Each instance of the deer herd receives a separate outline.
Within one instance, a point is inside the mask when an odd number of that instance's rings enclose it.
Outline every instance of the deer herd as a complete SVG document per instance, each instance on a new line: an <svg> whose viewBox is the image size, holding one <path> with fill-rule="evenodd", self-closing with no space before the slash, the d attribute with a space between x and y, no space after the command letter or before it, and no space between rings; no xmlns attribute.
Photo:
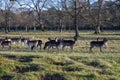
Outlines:
<svg viewBox="0 0 120 80"><path fill-rule="evenodd" d="M21 43L28 46L26 47L30 50L36 49L34 50L36 50L39 46L41 50L42 49L42 45L43 43L44 45L43 49L46 50L47 49L48 50L55 49L60 50L64 50L66 46L67 47L69 47L72 51L73 49L73 48L77 40L77 39L75 36L73 40L72 39L70 40L61 38L57 38L57 37L54 39L49 38L47 39L49 40L44 43L43 42L42 40L32 40L28 38L22 37L12 37L14 38L8 37L4 37L6 38L0 38L0 44L2 48L7 47L9 47L11 50L11 44L14 44L19 43L20 44ZM98 40L99 38L95 41L91 41L90 44L90 49L89 47L90 52L92 52L92 48L97 47L101 48L100 49L100 52L102 52L102 48L103 46L107 47L107 41L109 41L105 38L102 39L104 40Z"/></svg>

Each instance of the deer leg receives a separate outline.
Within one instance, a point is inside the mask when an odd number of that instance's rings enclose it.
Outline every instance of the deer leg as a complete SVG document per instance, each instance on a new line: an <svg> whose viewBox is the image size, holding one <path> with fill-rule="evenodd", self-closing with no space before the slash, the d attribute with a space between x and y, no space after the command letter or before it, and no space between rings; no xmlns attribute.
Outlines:
<svg viewBox="0 0 120 80"><path fill-rule="evenodd" d="M50 50L51 47L54 47L52 46L48 46L48 50Z"/></svg>
<svg viewBox="0 0 120 80"><path fill-rule="evenodd" d="M35 50L39 49L37 48L39 47L35 45Z"/></svg>
<svg viewBox="0 0 120 80"><path fill-rule="evenodd" d="M52 49L55 49L53 48L55 47L51 46Z"/></svg>
<svg viewBox="0 0 120 80"><path fill-rule="evenodd" d="M33 46L35 45L31 46L31 50L33 50L35 46Z"/></svg>
<svg viewBox="0 0 120 80"><path fill-rule="evenodd" d="M90 48L90 52L92 52L92 47L93 49L92 45Z"/></svg>
<svg viewBox="0 0 120 80"><path fill-rule="evenodd" d="M56 46L57 50L59 50L58 46Z"/></svg>
<svg viewBox="0 0 120 80"><path fill-rule="evenodd" d="M11 45L9 45L9 49L11 49Z"/></svg>
<svg viewBox="0 0 120 80"><path fill-rule="evenodd" d="M74 45L70 46L71 50L73 50L73 46Z"/></svg>
<svg viewBox="0 0 120 80"><path fill-rule="evenodd" d="M42 49L42 45L40 43L40 51Z"/></svg>
<svg viewBox="0 0 120 80"><path fill-rule="evenodd" d="M100 52L102 52L102 47L100 47Z"/></svg>
<svg viewBox="0 0 120 80"><path fill-rule="evenodd" d="M28 51L30 51L31 47L31 46L28 45Z"/></svg>
<svg viewBox="0 0 120 80"><path fill-rule="evenodd" d="M106 50L108 45L106 42L105 45Z"/></svg>
<svg viewBox="0 0 120 80"><path fill-rule="evenodd" d="M62 46L62 50L64 50L65 46Z"/></svg>
<svg viewBox="0 0 120 80"><path fill-rule="evenodd" d="M46 45L45 44L43 49L45 50L46 49Z"/></svg>
<svg viewBox="0 0 120 80"><path fill-rule="evenodd" d="M2 50L4 47L4 45L2 45Z"/></svg>

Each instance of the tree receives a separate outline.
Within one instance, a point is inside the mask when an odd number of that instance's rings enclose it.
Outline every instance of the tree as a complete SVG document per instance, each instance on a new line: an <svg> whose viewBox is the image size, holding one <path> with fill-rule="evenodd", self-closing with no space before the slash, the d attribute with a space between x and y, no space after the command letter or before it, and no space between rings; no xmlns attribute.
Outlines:
<svg viewBox="0 0 120 80"><path fill-rule="evenodd" d="M90 24L95 27L95 32L93 33L98 34L102 31L100 30L101 24L101 13L103 2L103 0L98 0L95 2L93 2L95 3L91 5L91 1L89 0L88 1L88 5L89 15L91 19L89 20L91 21ZM96 12L94 15L95 10Z"/></svg>
<svg viewBox="0 0 120 80"><path fill-rule="evenodd" d="M111 29L116 26L116 29L120 29L119 28L120 22L119 24L120 18L119 19L120 15L120 11L119 8L120 10L119 6L119 2L117 1L105 1L102 8L101 15L101 24L102 22L101 26L108 27L108 25Z"/></svg>
<svg viewBox="0 0 120 80"><path fill-rule="evenodd" d="M5 7L4 8L0 10L2 10L3 17L4 15L4 20L3 24L5 28L5 32L6 34L9 30L10 32L10 18L12 11L11 13L11 8L12 8L14 4L12 3L8 0L3 0L1 1L3 5L1 5Z"/></svg>
<svg viewBox="0 0 120 80"><path fill-rule="evenodd" d="M63 18L64 20L64 16L63 5L63 1L61 0L57 0L56 2L53 0L51 0L51 7L55 8L56 10L56 17L59 19L57 20L59 25L58 24L60 32L62 32L62 29L64 24L62 23L64 23Z"/></svg>
<svg viewBox="0 0 120 80"><path fill-rule="evenodd" d="M73 22L75 29L75 37L77 38L79 36L78 23L77 24L78 20L78 16L82 14L80 14L82 10L82 5L81 5L83 1L81 0L63 0L64 8L69 15L73 18Z"/></svg>
<svg viewBox="0 0 120 80"><path fill-rule="evenodd" d="M29 8L37 13L36 19L35 20L39 26L40 26L42 31L44 31L44 20L42 18L42 14L43 8L45 8L47 6L48 0L30 0L30 1L25 3L25 5L29 7Z"/></svg>

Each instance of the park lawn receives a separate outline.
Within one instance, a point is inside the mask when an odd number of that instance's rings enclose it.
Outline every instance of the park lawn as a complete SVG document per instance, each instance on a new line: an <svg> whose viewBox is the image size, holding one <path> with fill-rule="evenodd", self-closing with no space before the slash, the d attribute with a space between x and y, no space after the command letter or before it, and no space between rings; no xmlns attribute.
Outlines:
<svg viewBox="0 0 120 80"><path fill-rule="evenodd" d="M74 47L74 50L72 51L68 48L67 48L63 51L58 51L55 49L50 51L46 50L38 50L28 51L26 47L26 46L21 45L17 44L18 43L12 45L12 49L10 51L7 47L4 49L0 48L0 79L3 80L119 80L120 76L120 48L119 50L120 44L119 46L120 40L120 33L118 32L105 32L99 35L95 35L88 31L82 31L84 32L80 32L80 36ZM1 33L0 32L1 36L12 36L10 37L19 36L29 37L32 39L40 39L44 42L48 40L46 39L49 37L55 38L56 37L63 37L67 39L72 39L73 35L74 37L74 32L65 32L61 33L55 32L37 32L31 33L33 32L25 33L27 32L20 33L12 32L9 34L4 34L4 35ZM101 40L103 37L107 37L109 39L108 43L108 47L107 49L103 48L103 52L102 54L99 50L99 48L94 48L92 53L90 52L89 51L89 45L90 41L95 40L96 40L97 37L100 37Z"/></svg>

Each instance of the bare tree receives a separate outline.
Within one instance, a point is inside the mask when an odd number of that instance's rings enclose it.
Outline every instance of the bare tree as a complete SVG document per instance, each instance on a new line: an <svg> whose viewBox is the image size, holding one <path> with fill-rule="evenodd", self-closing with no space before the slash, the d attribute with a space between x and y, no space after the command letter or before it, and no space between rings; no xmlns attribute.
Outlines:
<svg viewBox="0 0 120 80"><path fill-rule="evenodd" d="M97 2L95 2L96 3L95 6L91 6L90 2L92 1L88 0L88 9L89 9L89 15L91 19L90 19L91 20L91 25L95 27L95 34L99 34L101 32L100 27L101 27L101 10L102 10L103 0L97 0ZM94 15L92 11L94 11L94 12L97 11L96 13L96 17L95 14ZM94 10L96 10L94 11Z"/></svg>
<svg viewBox="0 0 120 80"><path fill-rule="evenodd" d="M64 22L63 18L64 19L63 6L63 0L56 0L56 2L53 0L51 0L51 5L50 6L54 7L56 9L56 13L59 20L58 19L59 23L59 29L61 33L62 31L62 29L64 24L63 24Z"/></svg>
<svg viewBox="0 0 120 80"><path fill-rule="evenodd" d="M118 27L117 26L119 27L120 25L119 20L120 22L120 1L118 0L114 0L116 1L107 1L104 6L105 6L106 16L105 24L106 22L108 24L109 22L109 26L110 25Z"/></svg>
<svg viewBox="0 0 120 80"><path fill-rule="evenodd" d="M1 5L5 8L1 9L2 11L3 17L4 15L4 20L3 24L5 28L5 32L6 34L9 30L10 32L10 16L12 12L11 13L12 6L13 8L14 3L12 3L8 0L1 0L1 1L3 5Z"/></svg>
<svg viewBox="0 0 120 80"><path fill-rule="evenodd" d="M36 21L39 26L40 26L42 31L44 31L44 20L42 18L42 12L44 7L45 9L46 4L47 6L48 0L31 0L28 2L24 2L26 3L21 5L26 5L28 7L32 10L36 12L37 14L35 21Z"/></svg>
<svg viewBox="0 0 120 80"><path fill-rule="evenodd" d="M83 4L84 0L63 0L64 8L67 12L73 19L73 23L75 28L75 37L77 38L79 35L78 22L78 16L82 16L83 7L82 2Z"/></svg>

